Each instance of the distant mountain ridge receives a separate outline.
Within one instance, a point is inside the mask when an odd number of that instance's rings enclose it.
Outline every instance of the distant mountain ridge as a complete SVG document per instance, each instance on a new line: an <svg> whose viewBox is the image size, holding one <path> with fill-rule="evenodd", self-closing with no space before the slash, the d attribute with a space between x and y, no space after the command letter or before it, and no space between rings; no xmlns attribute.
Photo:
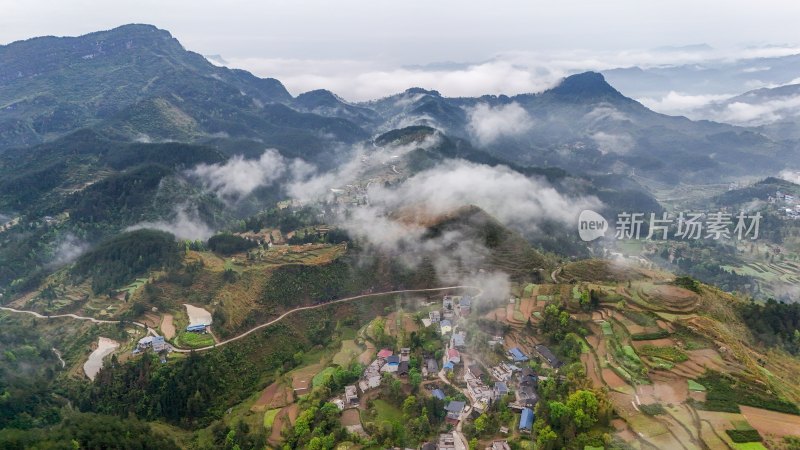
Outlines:
<svg viewBox="0 0 800 450"><path fill-rule="evenodd" d="M732 126L657 114L617 91L600 73L590 72L569 76L552 89L540 93L459 98L443 97L439 92L417 87L373 102L349 103L328 90L316 90L293 97L277 79L256 77L248 72L216 66L200 55L184 49L168 32L149 25L126 25L113 29L70 38L42 37L0 46L0 153L48 142L81 128L91 128L112 140L153 142L178 141L212 146L228 154L239 152L252 156L267 147L329 167L337 164L336 146L355 144L394 129L417 125L434 127L451 136L468 140L492 156L522 166L569 167L572 172L592 174L635 174L658 183L705 180L746 175L770 175L783 168L784 158L799 156L795 142L777 142L760 133ZM498 131L484 129L491 120L501 124L514 120ZM512 118L501 115L511 111L517 114Z"/></svg>
<svg viewBox="0 0 800 450"><path fill-rule="evenodd" d="M694 95L705 95L714 94L733 95L750 90L757 86L784 85L800 77L800 54L786 56L766 57L751 57L732 60L722 58L702 62L644 67L635 66L618 68L602 71L603 75L615 86L627 95L635 98L658 97L670 91Z"/></svg>
<svg viewBox="0 0 800 450"><path fill-rule="evenodd" d="M265 105L288 103L293 98L278 80L258 78L245 71L214 66L199 54L187 51L167 32L149 25L127 25L115 29L73 38L42 37L0 46L0 81L0 150L38 144L80 127L95 126L103 127L102 122L125 120L127 126L116 127L114 131L126 139L148 138L154 126L135 120L163 114L165 108L196 122L192 130L182 130L176 137L166 133L157 134L154 139L198 140L221 133L236 134L255 139L266 139L289 132L299 135L318 134L303 130L311 119L314 126L347 141L364 138L363 132L335 119L302 117L280 109L268 108L264 115ZM286 112L289 117L274 117Z"/></svg>
<svg viewBox="0 0 800 450"><path fill-rule="evenodd" d="M778 140L800 140L800 84L791 84L770 88L761 88L749 91L723 101L712 103L697 111L698 115L718 118L725 121L751 127L759 132Z"/></svg>

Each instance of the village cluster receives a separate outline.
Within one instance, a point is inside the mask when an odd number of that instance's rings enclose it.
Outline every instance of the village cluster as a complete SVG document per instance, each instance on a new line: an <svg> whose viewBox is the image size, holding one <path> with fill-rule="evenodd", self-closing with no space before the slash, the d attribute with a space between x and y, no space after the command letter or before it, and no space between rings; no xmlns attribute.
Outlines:
<svg viewBox="0 0 800 450"><path fill-rule="evenodd" d="M768 198L768 203L778 205L780 209L788 219L800 220L800 199L796 196L777 190L774 196L770 195Z"/></svg>
<svg viewBox="0 0 800 450"><path fill-rule="evenodd" d="M428 317L421 321L427 327L437 327L443 340L444 349L442 359L438 360L432 355L425 355L420 364L427 391L430 395L444 402L447 398L441 385L445 384L453 387L466 396L467 401L451 400L445 403L446 423L452 425L452 432L441 434L437 442L427 442L420 447L424 450L434 450L463 449L465 440L459 438L459 424L464 420L477 418L496 402L511 394L508 407L520 414L517 430L521 433L530 433L535 419L534 408L539 399L537 388L541 378L529 365L531 357L517 346L505 350L507 360L489 367L483 363L477 354L472 354L467 344L467 332L459 330L460 323L471 313L473 299L469 296L455 296L447 295L442 298L441 308L429 312ZM387 373L402 379L409 377L411 348L399 348L397 354L393 349L383 348L378 351L376 357L365 369L356 385L345 386L344 396L333 400L341 409L359 407L362 397L369 392L378 389ZM544 364L556 370L563 364L546 345L535 345L536 356ZM510 449L506 440L497 440L487 450ZM505 339L501 336L494 336L488 343L493 346L505 346ZM501 427L500 432L507 435L511 431L506 427Z"/></svg>

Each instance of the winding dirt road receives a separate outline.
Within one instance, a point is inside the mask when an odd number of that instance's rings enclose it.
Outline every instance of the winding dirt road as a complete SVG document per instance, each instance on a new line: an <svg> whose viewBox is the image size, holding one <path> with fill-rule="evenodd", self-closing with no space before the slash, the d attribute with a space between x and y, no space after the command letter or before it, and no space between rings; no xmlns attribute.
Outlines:
<svg viewBox="0 0 800 450"><path fill-rule="evenodd" d="M222 341L214 345L195 349L184 349L174 348L174 351L181 353L187 353L193 351L203 351L217 348L245 337L259 330L270 326L299 311L310 310L321 308L336 304L354 301L370 297L409 293L433 292L454 289L472 289L476 291L480 294L482 291L479 287L462 285L460 286L452 286L436 288L409 290L386 291L388 292L366 294L345 298L309 306L295 308L268 322L258 325L243 333L234 337Z"/></svg>
<svg viewBox="0 0 800 450"><path fill-rule="evenodd" d="M120 320L104 320L83 316L79 316L75 314L44 315L35 311L23 310L0 306L0 310L18 313L28 314L38 318L48 319L57 318L71 318L77 320L84 320L99 324L116 324L120 323ZM146 325L138 322L130 321L129 323L139 327L149 329Z"/></svg>
<svg viewBox="0 0 800 450"><path fill-rule="evenodd" d="M328 302L309 306L295 308L284 313L280 316L268 322L256 326L236 336L217 343L213 345L194 349L186 349L173 347L173 351L180 353L188 353L192 351L205 351L220 347L243 338L259 330L270 326L299 311L310 310L321 308L336 304L350 302L366 298L389 295L410 293L434 292L455 289L471 289L477 291L479 296L483 290L476 286L460 285L436 288L422 289L400 290L358 295ZM0 306L0 310L18 313L29 314L39 318L47 319L56 318L70 318L78 320L86 320L93 323L104 324L117 324L120 320L103 320L72 314L65 314L46 316L34 311L22 310ZM139 327L144 328L155 335L155 331L143 324L138 322L128 322Z"/></svg>

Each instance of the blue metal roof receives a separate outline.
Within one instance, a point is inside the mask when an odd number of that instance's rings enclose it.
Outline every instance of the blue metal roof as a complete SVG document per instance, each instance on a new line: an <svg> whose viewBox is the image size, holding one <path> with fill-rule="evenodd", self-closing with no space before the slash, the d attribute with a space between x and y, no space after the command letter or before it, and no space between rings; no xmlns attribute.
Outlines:
<svg viewBox="0 0 800 450"><path fill-rule="evenodd" d="M529 358L517 347L513 347L515 348L510 349L509 352L512 356L515 362L524 361L528 361Z"/></svg>
<svg viewBox="0 0 800 450"><path fill-rule="evenodd" d="M448 370L452 370L454 369L454 365L452 361L449 361L443 365L444 369Z"/></svg>
<svg viewBox="0 0 800 450"><path fill-rule="evenodd" d="M394 356L389 356L387 359L388 364L391 365L399 365L400 361L400 357L396 355L392 355Z"/></svg>
<svg viewBox="0 0 800 450"><path fill-rule="evenodd" d="M206 326L205 324L198 324L194 325L190 325L186 327L186 331L196 331L205 330Z"/></svg>
<svg viewBox="0 0 800 450"><path fill-rule="evenodd" d="M531 430L534 419L534 412L529 408L523 408L522 411L519 426L519 430Z"/></svg>
<svg viewBox="0 0 800 450"><path fill-rule="evenodd" d="M434 389L432 392L432 396L440 400L444 400L445 399L445 395L443 391L440 389Z"/></svg>
<svg viewBox="0 0 800 450"><path fill-rule="evenodd" d="M451 401L445 408L448 412L455 413L461 413L465 407L466 406L466 402L462 401Z"/></svg>

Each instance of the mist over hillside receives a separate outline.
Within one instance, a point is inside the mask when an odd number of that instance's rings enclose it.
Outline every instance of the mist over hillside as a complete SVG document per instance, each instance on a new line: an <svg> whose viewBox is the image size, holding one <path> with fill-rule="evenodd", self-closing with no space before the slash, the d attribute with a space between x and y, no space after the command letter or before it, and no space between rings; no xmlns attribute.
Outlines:
<svg viewBox="0 0 800 450"><path fill-rule="evenodd" d="M395 448L522 449L795 448L800 437L800 309L800 123L797 119L798 57L762 48L743 56L707 59L715 50L705 44L591 60L568 54L548 67L523 52L477 64L423 64L349 80L373 80L356 100L340 93L341 71L301 83L338 82L293 93L278 79L228 67L236 58L195 54L166 30L143 23L72 37L38 37L0 45L0 395L0 448L374 449ZM476 95L446 95L473 86L476 71L487 85ZM401 80L431 81L429 85L396 87ZM651 61L641 67L620 66L635 57Z"/></svg>

